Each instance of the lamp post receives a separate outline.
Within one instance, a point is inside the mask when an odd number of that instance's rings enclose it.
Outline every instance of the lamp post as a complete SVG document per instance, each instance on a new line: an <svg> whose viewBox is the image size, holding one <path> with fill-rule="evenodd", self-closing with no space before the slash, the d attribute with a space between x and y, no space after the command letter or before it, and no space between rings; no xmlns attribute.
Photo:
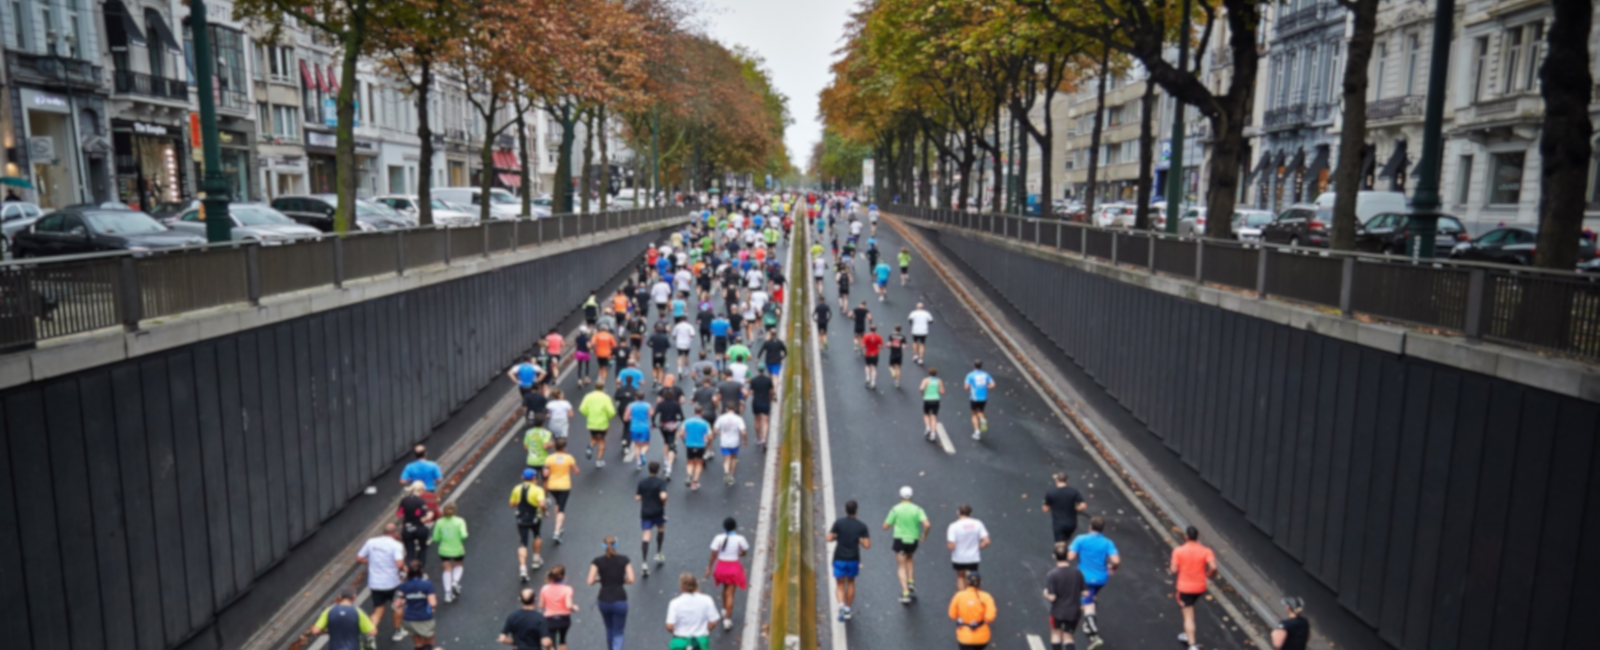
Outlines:
<svg viewBox="0 0 1600 650"><path fill-rule="evenodd" d="M1169 158L1165 231L1170 234L1176 234L1178 230L1178 223L1183 195L1183 151L1185 135L1185 104L1174 95L1173 97L1174 111ZM1179 39L1178 69L1180 73L1187 70L1191 27L1191 0L1184 0L1182 6Z"/></svg>
<svg viewBox="0 0 1600 650"><path fill-rule="evenodd" d="M1453 22L1454 0L1436 0L1434 26L1427 94L1425 106L1420 172L1413 201L1413 214L1411 218L1411 239L1407 244L1408 251L1413 258L1429 259L1435 256L1437 224L1441 202L1439 194L1440 170L1442 159L1442 124Z"/></svg>
<svg viewBox="0 0 1600 650"><path fill-rule="evenodd" d="M221 168L219 140L214 91L216 87L214 72L215 53L211 46L204 0L190 0L190 25L195 48L196 85L199 107L204 173L200 189L206 193L203 201L204 213L210 217L205 220L208 241L212 243L231 242L231 220L229 216L229 183Z"/></svg>

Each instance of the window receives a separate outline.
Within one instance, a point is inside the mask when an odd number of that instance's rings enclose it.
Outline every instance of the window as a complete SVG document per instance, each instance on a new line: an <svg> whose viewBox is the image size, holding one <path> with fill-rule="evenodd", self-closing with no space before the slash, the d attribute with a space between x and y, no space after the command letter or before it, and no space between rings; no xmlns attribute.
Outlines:
<svg viewBox="0 0 1600 650"><path fill-rule="evenodd" d="M1535 22L1508 29L1504 38L1505 48L1505 60L1503 84L1503 95L1536 89L1540 49L1540 44L1543 38L1543 22Z"/></svg>
<svg viewBox="0 0 1600 650"><path fill-rule="evenodd" d="M1519 27L1508 30L1504 40L1505 64L1504 69L1502 94L1509 94L1518 88L1517 82L1519 62L1524 53L1523 30Z"/></svg>
<svg viewBox="0 0 1600 650"><path fill-rule="evenodd" d="M14 41L11 45L16 48L21 49L27 49L26 34L26 28L25 11L21 0L13 0L12 5L12 19L14 26L14 31L13 35Z"/></svg>
<svg viewBox="0 0 1600 650"><path fill-rule="evenodd" d="M264 43L255 42L252 47L253 78L259 81L265 79L266 71L269 65L268 60L268 48Z"/></svg>
<svg viewBox="0 0 1600 650"><path fill-rule="evenodd" d="M294 59L293 48L274 45L269 45L267 50L268 62L268 73L272 80L282 82L292 82L293 76Z"/></svg>
<svg viewBox="0 0 1600 650"><path fill-rule="evenodd" d="M272 134L272 117L268 103L264 102L257 102L257 111L258 134L264 138L269 138Z"/></svg>
<svg viewBox="0 0 1600 650"><path fill-rule="evenodd" d="M1510 152L1491 155L1491 168L1489 204L1516 204L1520 202L1525 158L1525 152Z"/></svg>
<svg viewBox="0 0 1600 650"><path fill-rule="evenodd" d="M1286 57L1282 72L1283 76L1280 80L1280 90L1282 97L1280 101L1280 105L1287 105L1291 102L1293 97L1294 75L1296 56L1292 53Z"/></svg>
<svg viewBox="0 0 1600 650"><path fill-rule="evenodd" d="M1371 84L1374 90L1373 99L1378 100L1383 98L1384 79L1386 74L1387 66L1388 49L1386 43L1378 43L1375 61L1375 67Z"/></svg>
<svg viewBox="0 0 1600 650"><path fill-rule="evenodd" d="M1404 95L1412 95L1417 93L1416 84L1418 76L1420 59L1420 36L1414 33L1407 36L1406 69L1404 83Z"/></svg>
<svg viewBox="0 0 1600 650"><path fill-rule="evenodd" d="M301 89L302 101L302 105L305 121L309 123L321 123L321 115L320 108L321 104L318 90L314 87L306 83L302 77Z"/></svg>
<svg viewBox="0 0 1600 650"><path fill-rule="evenodd" d="M58 55L57 40L52 34L55 32L53 15L50 7L46 6L40 8L40 22L44 28L46 33L46 48L47 54L54 56Z"/></svg>
<svg viewBox="0 0 1600 650"><path fill-rule="evenodd" d="M297 119L297 110L294 106L272 105L274 127L272 135L286 141L299 141L299 123Z"/></svg>
<svg viewBox="0 0 1600 650"><path fill-rule="evenodd" d="M1464 205L1468 203L1470 196L1471 182L1473 170L1473 155L1464 155L1459 158L1457 174L1457 203Z"/></svg>
<svg viewBox="0 0 1600 650"><path fill-rule="evenodd" d="M1311 46L1301 58L1301 67L1299 71L1298 85L1296 96L1301 103L1309 103L1312 74L1314 70L1313 64L1316 54L1315 46Z"/></svg>
<svg viewBox="0 0 1600 650"><path fill-rule="evenodd" d="M1123 120L1123 107L1119 106L1115 106L1110 108L1108 112L1108 126L1117 126L1121 124Z"/></svg>
<svg viewBox="0 0 1600 650"><path fill-rule="evenodd" d="M1474 48L1471 99L1475 103L1483 99L1483 94L1488 67L1489 37L1479 37L1474 41L1473 50Z"/></svg>
<svg viewBox="0 0 1600 650"><path fill-rule="evenodd" d="M1319 66L1321 62L1321 58L1317 56L1318 50L1313 45L1308 56L1309 72L1306 77L1307 90L1306 94L1308 104L1321 104L1323 89L1316 83L1319 78Z"/></svg>
<svg viewBox="0 0 1600 650"><path fill-rule="evenodd" d="M67 55L72 58L79 58L82 51L81 46L82 40L79 19L77 12L67 12L67 32L65 36Z"/></svg>

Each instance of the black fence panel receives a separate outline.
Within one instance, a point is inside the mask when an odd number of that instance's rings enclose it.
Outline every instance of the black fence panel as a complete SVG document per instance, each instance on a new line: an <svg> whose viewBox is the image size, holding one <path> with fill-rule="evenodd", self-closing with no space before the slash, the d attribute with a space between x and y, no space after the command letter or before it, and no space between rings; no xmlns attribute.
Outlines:
<svg viewBox="0 0 1600 650"><path fill-rule="evenodd" d="M1486 375L1385 352L1129 284L952 233L924 231L996 291L1175 453L1312 577L1336 592L1340 602L1394 647L1409 650L1462 647L1523 649L1582 646L1592 633L1581 613L1600 607L1600 596L1583 586L1600 577L1600 557L1584 551L1600 547L1600 405ZM1561 291L1572 296L1568 322L1581 322L1583 278L1558 289L1531 287L1519 276L1489 287L1495 300L1515 301L1518 292ZM1218 250L1239 256L1234 286L1255 282L1256 250L1206 243L1205 266L1211 268ZM1448 286L1460 280L1436 277L1398 280ZM1510 327L1503 316L1488 315L1489 328ZM1436 310L1423 315L1442 322L1455 318ZM1569 330L1562 347L1583 340Z"/></svg>
<svg viewBox="0 0 1600 650"><path fill-rule="evenodd" d="M1266 287L1269 294L1318 305L1337 307L1339 303L1343 259L1299 251L1287 252L1259 249L1269 251Z"/></svg>
<svg viewBox="0 0 1600 650"><path fill-rule="evenodd" d="M1258 270L1258 254L1256 249L1230 244L1207 241L1201 253L1203 257L1201 264L1204 281L1252 291L1256 289Z"/></svg>

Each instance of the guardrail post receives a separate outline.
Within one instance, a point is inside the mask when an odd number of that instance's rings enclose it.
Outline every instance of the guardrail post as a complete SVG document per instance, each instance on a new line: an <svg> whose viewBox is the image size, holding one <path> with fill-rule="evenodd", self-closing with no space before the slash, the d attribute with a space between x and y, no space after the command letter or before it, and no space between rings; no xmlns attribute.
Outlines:
<svg viewBox="0 0 1600 650"><path fill-rule="evenodd" d="M482 227L482 254L485 258L489 257L491 248L490 244L491 238L490 239L491 224L484 224Z"/></svg>
<svg viewBox="0 0 1600 650"><path fill-rule="evenodd" d="M334 237L333 242L332 254L333 256L333 283L335 288L343 288L345 277L345 253L343 245L344 237Z"/></svg>
<svg viewBox="0 0 1600 650"><path fill-rule="evenodd" d="M1156 253L1156 242L1157 236L1153 233L1148 236L1147 246L1148 244L1147 261L1147 270L1154 273L1156 267L1155 263Z"/></svg>
<svg viewBox="0 0 1600 650"><path fill-rule="evenodd" d="M1256 289L1258 294L1258 298L1263 298L1267 297L1267 282L1269 259L1269 248L1265 246L1258 246L1258 259L1256 283Z"/></svg>
<svg viewBox="0 0 1600 650"><path fill-rule="evenodd" d="M1351 307L1352 303L1353 285L1356 259L1352 257L1345 257L1342 262L1339 301L1339 308L1342 315L1348 318L1352 313Z"/></svg>
<svg viewBox="0 0 1600 650"><path fill-rule="evenodd" d="M1087 250L1087 233L1089 228L1087 226L1079 228L1080 236L1080 244L1079 253L1081 257L1087 259L1088 255Z"/></svg>
<svg viewBox="0 0 1600 650"><path fill-rule="evenodd" d="M126 331L137 331L142 317L142 294L137 267L134 259L130 256L121 259L121 271L118 275L118 280L121 299L120 320Z"/></svg>
<svg viewBox="0 0 1600 650"><path fill-rule="evenodd" d="M404 240L404 231L396 232L394 237L395 245L395 252L396 272L397 276L404 276L406 266Z"/></svg>
<svg viewBox="0 0 1600 650"><path fill-rule="evenodd" d="M516 251L519 245L519 235L520 225L525 219L519 218L512 222L513 224L511 235L510 243L508 251Z"/></svg>
<svg viewBox="0 0 1600 650"><path fill-rule="evenodd" d="M436 230L442 230L444 239L443 254L443 263L447 266L452 262L451 228L436 228ZM482 227L482 222L478 227Z"/></svg>
<svg viewBox="0 0 1600 650"><path fill-rule="evenodd" d="M1194 275L1196 283L1203 283L1204 240L1196 238L1196 254Z"/></svg>
<svg viewBox="0 0 1600 650"><path fill-rule="evenodd" d="M250 305L258 306L262 295L260 281L259 244L248 244L244 246L247 284L247 299Z"/></svg>
<svg viewBox="0 0 1600 650"><path fill-rule="evenodd" d="M1479 339L1482 335L1482 318L1485 299L1486 279L1486 270L1479 268L1474 268L1469 271L1469 282L1465 314L1464 333L1468 339Z"/></svg>
<svg viewBox="0 0 1600 650"><path fill-rule="evenodd" d="M565 238L564 229L564 220L563 216L557 216L553 217L556 218L558 227L558 234L557 239L560 240Z"/></svg>
<svg viewBox="0 0 1600 650"><path fill-rule="evenodd" d="M1119 239L1117 231L1113 230L1111 233L1111 263L1114 267L1118 264L1119 258Z"/></svg>
<svg viewBox="0 0 1600 650"><path fill-rule="evenodd" d="M1056 236L1055 247L1059 251L1062 247L1062 234L1064 227L1059 221L1055 223Z"/></svg>
<svg viewBox="0 0 1600 650"><path fill-rule="evenodd" d="M541 218L536 220L536 230L538 242L540 244L544 243L544 232L546 219Z"/></svg>

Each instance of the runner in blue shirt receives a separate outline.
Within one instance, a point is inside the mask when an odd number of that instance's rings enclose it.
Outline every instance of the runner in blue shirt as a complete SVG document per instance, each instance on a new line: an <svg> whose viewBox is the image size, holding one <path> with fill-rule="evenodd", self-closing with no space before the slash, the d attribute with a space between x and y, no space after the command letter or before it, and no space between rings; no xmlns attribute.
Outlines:
<svg viewBox="0 0 1600 650"><path fill-rule="evenodd" d="M400 584L395 590L395 595L403 600L404 608L402 629L412 637L414 646L418 648L432 645L435 635L435 610L437 606L437 595L434 587L424 573L423 566L419 560L412 560L407 567L408 580Z"/></svg>
<svg viewBox="0 0 1600 650"><path fill-rule="evenodd" d="M419 444L414 447L414 460L403 469L399 481L402 486L409 486L412 482L419 481L423 482L428 491L433 492L442 476L442 472L436 462L426 459L426 449L424 445Z"/></svg>
<svg viewBox="0 0 1600 650"><path fill-rule="evenodd" d="M714 352L717 360L719 371L723 363L728 345L728 337L731 327L731 323L725 314L719 313L711 323L711 332Z"/></svg>
<svg viewBox="0 0 1600 650"><path fill-rule="evenodd" d="M683 426L683 437L686 450L686 473L688 477L688 485L691 490L698 490L700 486L700 478L704 468L708 440L711 433L711 425L703 416L703 406L696 404L694 410L694 416L688 419Z"/></svg>
<svg viewBox="0 0 1600 650"><path fill-rule="evenodd" d="M629 360L627 368L619 372L617 378L619 388L625 385L627 385L637 389L642 387L642 382L644 377L643 372L639 370Z"/></svg>
<svg viewBox="0 0 1600 650"><path fill-rule="evenodd" d="M534 364L531 356L525 355L519 358L519 363L508 370L507 376L518 384L519 390L524 397L530 392L539 380L544 371L538 365Z"/></svg>
<svg viewBox="0 0 1600 650"><path fill-rule="evenodd" d="M875 281L875 288L881 303L885 300L888 281L891 275L891 268L885 261L879 261L874 269Z"/></svg>
<svg viewBox="0 0 1600 650"><path fill-rule="evenodd" d="M634 450L636 472L643 469L650 442L650 425L652 414L652 406L640 395L638 400L631 403L623 414Z"/></svg>
<svg viewBox="0 0 1600 650"><path fill-rule="evenodd" d="M989 390L994 387L993 377L983 370L981 360L975 360L974 369L966 377L964 383L969 392L971 408L971 419L974 429L971 439L980 440L982 432L987 431L987 421L985 415L985 409ZM886 279L886 273L881 276Z"/></svg>
<svg viewBox="0 0 1600 650"><path fill-rule="evenodd" d="M1084 579L1087 594L1081 598L1085 620L1085 630L1090 639L1088 647L1093 648L1103 643L1098 637L1096 598L1098 591L1105 587L1109 578L1120 564L1120 555L1114 543L1102 533L1106 522L1098 515L1090 520L1091 533L1074 538L1069 547L1068 561L1076 561Z"/></svg>

